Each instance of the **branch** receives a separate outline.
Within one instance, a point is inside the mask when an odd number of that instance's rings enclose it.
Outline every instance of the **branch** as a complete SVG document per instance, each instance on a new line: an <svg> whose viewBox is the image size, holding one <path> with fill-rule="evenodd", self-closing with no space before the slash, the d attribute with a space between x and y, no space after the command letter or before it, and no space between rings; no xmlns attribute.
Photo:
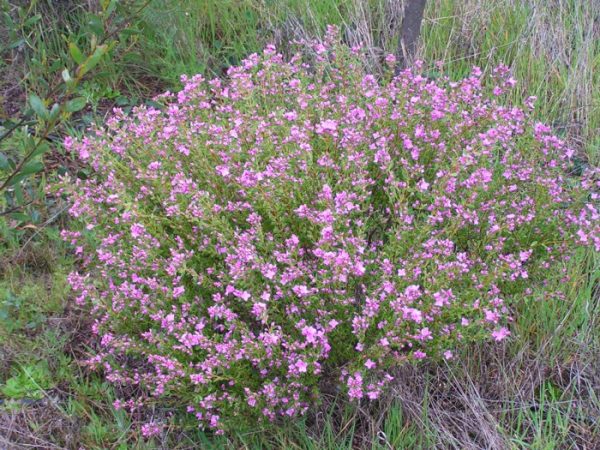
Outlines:
<svg viewBox="0 0 600 450"><path fill-rule="evenodd" d="M397 65L395 71L396 75L407 66L408 63L411 62L415 54L420 33L421 24L426 3L426 0L405 0L401 32L398 43L398 47L396 53Z"/></svg>

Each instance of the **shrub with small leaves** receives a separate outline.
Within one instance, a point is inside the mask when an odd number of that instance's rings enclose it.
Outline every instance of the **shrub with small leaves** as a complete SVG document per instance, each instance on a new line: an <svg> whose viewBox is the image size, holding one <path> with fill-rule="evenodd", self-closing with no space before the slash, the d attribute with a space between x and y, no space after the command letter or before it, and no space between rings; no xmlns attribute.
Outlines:
<svg viewBox="0 0 600 450"><path fill-rule="evenodd" d="M336 384L357 402L377 399L392 379L395 365L428 358L453 358L457 348L473 341L501 341L509 336L514 301L525 301L550 270L557 270L579 244L600 247L595 171L575 181L567 175L572 152L545 126L531 119L532 98L526 110L502 104L503 93L515 83L504 66L486 79L478 68L461 81L431 80L419 74L420 66L379 81L361 69L360 52L329 41L312 47L310 56L298 54L287 61L271 47L229 69L226 79L183 78L183 90L156 98L165 108L139 107L128 117L117 109L104 130L94 130L82 141L67 140L66 147L91 167L92 177L63 183L72 200L71 215L84 226L62 233L81 257L83 270L69 276L79 304L90 304L100 348L89 364L103 368L110 382L135 388L115 406L134 410L158 399L164 404L185 405L203 426L222 432L241 423L303 414L318 397L324 383ZM145 428L161 431L154 421Z"/></svg>

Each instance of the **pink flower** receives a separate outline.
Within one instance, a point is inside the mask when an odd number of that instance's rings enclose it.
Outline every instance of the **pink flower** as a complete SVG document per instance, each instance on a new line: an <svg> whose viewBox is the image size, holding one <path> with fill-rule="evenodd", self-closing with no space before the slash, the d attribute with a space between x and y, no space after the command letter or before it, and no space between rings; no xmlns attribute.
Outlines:
<svg viewBox="0 0 600 450"><path fill-rule="evenodd" d="M332 134L336 132L338 125L338 124L335 120L327 119L325 120L320 122L318 126L317 127L317 131L323 133L327 133Z"/></svg>
<svg viewBox="0 0 600 450"><path fill-rule="evenodd" d="M380 391L372 390L367 392L367 395L370 400L374 400L378 398L380 394Z"/></svg>
<svg viewBox="0 0 600 450"><path fill-rule="evenodd" d="M301 297L305 297L309 295L310 293L309 289L304 285L297 285L292 288L292 290L297 296Z"/></svg>
<svg viewBox="0 0 600 450"><path fill-rule="evenodd" d="M302 360L298 360L295 364L295 366L299 373L306 373L307 371L307 367L308 367L307 363Z"/></svg>
<svg viewBox="0 0 600 450"><path fill-rule="evenodd" d="M268 279L272 280L275 276L277 272L277 268L275 265L271 264L266 264L262 269L262 274Z"/></svg>
<svg viewBox="0 0 600 450"><path fill-rule="evenodd" d="M386 64L390 67L394 67L396 63L396 58L394 54L387 54L385 58L385 60Z"/></svg>
<svg viewBox="0 0 600 450"><path fill-rule="evenodd" d="M133 238L137 238L143 236L145 232L145 228L142 224L138 223L133 223L130 228L131 234Z"/></svg>
<svg viewBox="0 0 600 450"><path fill-rule="evenodd" d="M302 333L305 337L307 342L310 343L316 343L317 341L318 333L316 329L311 326L307 326L302 329Z"/></svg>
<svg viewBox="0 0 600 450"><path fill-rule="evenodd" d="M432 334L428 327L423 327L415 337L417 339L421 341L433 340Z"/></svg>
<svg viewBox="0 0 600 450"><path fill-rule="evenodd" d="M162 425L153 422L149 422L151 423L143 424L141 428L141 432L143 437L148 438L160 434L162 430Z"/></svg>
<svg viewBox="0 0 600 450"><path fill-rule="evenodd" d="M216 166L215 169L216 172L223 177L227 177L230 173L229 167L224 165L220 166Z"/></svg>
<svg viewBox="0 0 600 450"><path fill-rule="evenodd" d="M362 389L363 381L362 376L360 372L356 372L356 373L348 378L347 385L349 389L348 393L350 398L359 399L363 397L364 393Z"/></svg>
<svg viewBox="0 0 600 450"><path fill-rule="evenodd" d="M427 357L426 353L420 350L416 350L413 355L415 359L423 359Z"/></svg>
<svg viewBox="0 0 600 450"><path fill-rule="evenodd" d="M266 312L267 308L266 304L262 302L258 302L253 305L252 310L253 314L258 318L261 318L265 312Z"/></svg>
<svg viewBox="0 0 600 450"><path fill-rule="evenodd" d="M495 311L491 311L486 309L484 312L485 314L485 320L488 322L494 323L498 323L500 317L499 313Z"/></svg>
<svg viewBox="0 0 600 450"><path fill-rule="evenodd" d="M507 328L503 327L501 328L493 331L492 333L492 337L493 337L495 341L501 341L510 335L510 331Z"/></svg>

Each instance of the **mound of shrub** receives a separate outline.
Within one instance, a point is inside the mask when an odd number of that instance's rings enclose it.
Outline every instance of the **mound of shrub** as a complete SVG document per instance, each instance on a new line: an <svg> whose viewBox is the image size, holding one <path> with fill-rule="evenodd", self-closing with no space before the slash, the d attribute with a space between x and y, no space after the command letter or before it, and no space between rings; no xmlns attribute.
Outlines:
<svg viewBox="0 0 600 450"><path fill-rule="evenodd" d="M567 176L572 151L545 126L532 120L530 99L526 110L502 104L503 93L515 83L503 66L488 78L477 68L460 82L421 76L419 66L381 81L362 71L359 51L330 43L286 60L271 47L229 70L226 79L183 78L183 90L156 98L164 107L139 107L127 116L117 109L102 130L94 130L81 141L67 140L66 146L90 167L91 176L63 183L72 201L71 214L82 227L62 232L82 261L82 270L69 276L78 301L91 307L100 348L90 363L105 370L106 378L131 394L115 404L132 411L156 401L185 407L204 426L222 432L242 423L304 414L326 384L338 386L357 402L377 399L392 379L394 366L416 360L454 357L457 349L473 341L501 341L509 336L514 301L526 301L536 286L580 245L600 246L598 213L592 192L594 172L576 181ZM144 426L146 436L160 431L158 423Z"/></svg>

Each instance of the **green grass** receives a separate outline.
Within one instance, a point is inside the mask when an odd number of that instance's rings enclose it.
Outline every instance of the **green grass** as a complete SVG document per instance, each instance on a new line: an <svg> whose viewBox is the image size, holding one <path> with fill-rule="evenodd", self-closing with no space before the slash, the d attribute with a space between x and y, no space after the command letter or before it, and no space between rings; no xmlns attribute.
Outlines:
<svg viewBox="0 0 600 450"><path fill-rule="evenodd" d="M399 389L380 407L366 412L335 401L305 421L224 437L213 437L198 431L184 431L176 417L162 439L144 443L136 429L136 420L110 406L116 394L98 375L90 373L78 363L87 353L87 315L74 306L65 278L75 263L57 236L60 216L47 223L44 217L39 230L23 229L16 240L0 243L0 400L0 447L31 445L50 448L230 448L349 449L358 446L374 449L453 447L536 449L592 448L600 442L600 401L598 397L600 342L598 290L599 256L582 251L566 265L568 282L559 273L548 273L548 283L562 287L565 298L547 299L542 289L535 291L538 300L518 305L512 338L505 348L476 347L463 350L465 363L399 371ZM68 124L65 130L75 131L92 122L100 122L112 106L130 107L161 91L178 88L180 74L203 72L212 76L222 75L225 68L272 41L286 49L291 38L322 36L328 23L339 24L349 42L364 41L372 46L371 62L375 68L380 54L395 50L398 27L390 18L400 9L400 1L310 0L154 0L131 20L129 28L95 75L83 83L78 94L88 98L90 107ZM536 114L576 146L582 164L600 165L600 3L596 1L431 0L426 11L419 54L435 77L434 61L444 61L442 72L453 78L464 76L476 64L488 72L501 61L510 66L519 83L511 100L518 104L527 95L537 95ZM75 42L82 48L89 46L99 8L88 9L88 2L35 2L28 4L27 13L3 39L0 88L5 102L10 84L4 74L11 74L18 91L47 94L63 68L71 63L67 42ZM145 2L132 1L127 10L117 7L112 24L133 13ZM17 50L4 47L19 38L26 38ZM2 2L4 9L12 13L17 2ZM11 112L5 106L0 118Z"/></svg>

